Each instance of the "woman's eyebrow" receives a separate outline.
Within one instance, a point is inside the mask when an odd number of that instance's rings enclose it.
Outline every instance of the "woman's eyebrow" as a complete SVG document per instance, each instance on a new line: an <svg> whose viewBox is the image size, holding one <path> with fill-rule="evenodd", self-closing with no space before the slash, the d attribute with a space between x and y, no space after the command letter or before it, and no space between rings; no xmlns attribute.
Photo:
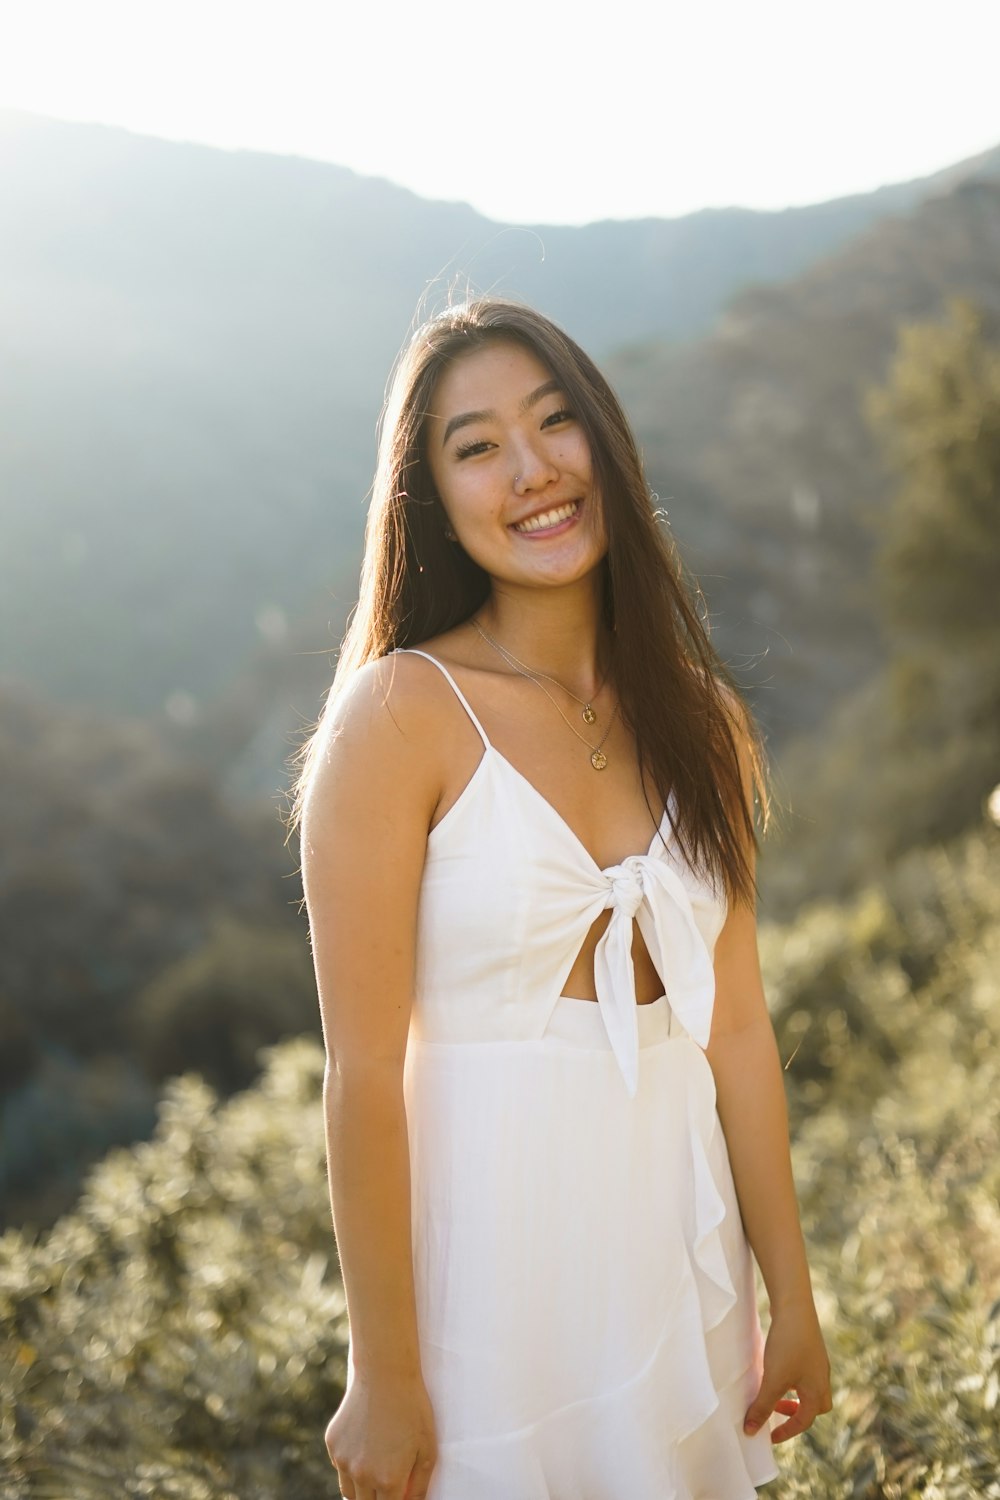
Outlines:
<svg viewBox="0 0 1000 1500"><path fill-rule="evenodd" d="M446 445L451 435L461 428L477 422L495 420L497 413L492 409L470 411L454 416L448 421L442 440L442 446ZM522 399L519 405L521 411L527 411L546 396L555 392L561 392L563 388L559 380L551 379Z"/></svg>

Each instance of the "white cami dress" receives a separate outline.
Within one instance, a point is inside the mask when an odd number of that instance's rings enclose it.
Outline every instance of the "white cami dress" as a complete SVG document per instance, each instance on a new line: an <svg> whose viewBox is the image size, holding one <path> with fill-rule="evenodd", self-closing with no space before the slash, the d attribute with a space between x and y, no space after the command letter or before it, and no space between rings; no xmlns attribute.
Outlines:
<svg viewBox="0 0 1000 1500"><path fill-rule="evenodd" d="M458 799L430 833L419 901L414 1000L403 1073L411 1172L412 1245L422 1372L435 1414L440 1453L427 1500L754 1500L755 1487L777 1476L770 1435L775 1416L751 1439L742 1434L742 1418L760 1383L763 1346L751 1256L741 1221L706 1048L714 999L713 949L726 915L725 901L694 875L674 845L667 815L648 851L601 869L552 805L493 746L451 674L435 657L420 651L444 673L482 738L484 755ZM612 914L594 955L597 1002L560 995L590 926L606 907ZM634 917L666 992L652 1003L636 1005L631 947Z"/></svg>

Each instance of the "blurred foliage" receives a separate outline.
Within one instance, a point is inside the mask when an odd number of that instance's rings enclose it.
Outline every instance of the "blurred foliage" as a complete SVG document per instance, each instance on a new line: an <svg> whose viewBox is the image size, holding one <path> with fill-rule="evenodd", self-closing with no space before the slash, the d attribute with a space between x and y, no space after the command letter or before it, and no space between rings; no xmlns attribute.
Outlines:
<svg viewBox="0 0 1000 1500"><path fill-rule="evenodd" d="M779 286L755 286L736 294L707 336L688 344L651 343L606 366L635 423L650 477L687 561L705 589L717 645L744 680L780 759L792 738L815 730L822 739L830 710L869 680L888 660L876 558L879 519L893 503L894 481L881 460L881 437L867 420L867 391L890 380L904 327L946 319L950 295L961 292L981 310L983 341L1000 343L1000 184L968 181L927 197L914 211L887 217L840 251Z"/></svg>
<svg viewBox="0 0 1000 1500"><path fill-rule="evenodd" d="M251 1082L253 1056L259 1045L320 1026L304 925L297 905L300 889L274 808L237 805L224 797L220 775L167 744L155 723L111 719L97 710L47 705L24 685L0 685L0 985L0 1224L49 1224L76 1200L81 1171L109 1148L147 1134L155 1122L155 1097L166 1073L196 1069L224 1092Z"/></svg>
<svg viewBox="0 0 1000 1500"><path fill-rule="evenodd" d="M816 1292L834 1366L835 1410L778 1451L782 1477L763 1491L777 1500L959 1500L1000 1496L1000 1118L1000 834L988 827L950 847L910 854L849 904L813 905L791 926L763 925L761 951L788 1090L795 1167ZM0 1470L8 1475L5 1500L154 1495L185 1500L299 1500L337 1492L322 1433L343 1392L347 1325L326 1189L321 1095L324 1058L319 1042L302 1037L265 1050L263 1075L254 1087L222 1104L202 1078L188 1074L167 1084L153 1141L113 1152L91 1173L78 1206L43 1237L12 1230L0 1239L0 1380L7 1399L0 1423Z"/></svg>
<svg viewBox="0 0 1000 1500"><path fill-rule="evenodd" d="M79 1500L146 1495L211 1500L314 1496L337 1492L322 1436L345 1377L345 1307L326 1197L321 1095L324 1059L317 1042L301 1038L271 1050L259 1086L220 1106L212 1089L194 1074L172 1080L163 1094L155 1140L111 1153L91 1174L77 1208L35 1242L15 1229L0 1238L0 1382L5 1398L0 1426L0 1473L6 1475L5 1500L25 1495Z"/></svg>
<svg viewBox="0 0 1000 1500"><path fill-rule="evenodd" d="M209 1084L227 1094L247 1085L258 1075L257 1055L262 1046L287 1036L321 1031L311 953L302 932L257 930L224 915L203 945L168 968L140 993L130 1019L136 1049L149 1075L161 1080L191 1068L192 1058Z"/></svg>
<svg viewBox="0 0 1000 1500"><path fill-rule="evenodd" d="M886 519L882 570L890 626L921 641L956 645L985 635L1000 637L1000 527L1000 349L985 341L983 313L966 297L952 297L945 321L902 326L888 384L870 391L866 409L901 483Z"/></svg>
<svg viewBox="0 0 1000 1500"><path fill-rule="evenodd" d="M909 848L947 840L978 822L984 800L1000 778L1000 340L989 338L986 313L968 298L954 296L941 321L901 326L885 385L869 388L864 406L896 479L892 502L872 519L880 544L876 554L876 597L880 601L886 662L862 689L834 706L820 734L794 743L781 757L779 795L787 807L780 832L767 852L764 873L769 911L788 916L806 896L846 894Z"/></svg>

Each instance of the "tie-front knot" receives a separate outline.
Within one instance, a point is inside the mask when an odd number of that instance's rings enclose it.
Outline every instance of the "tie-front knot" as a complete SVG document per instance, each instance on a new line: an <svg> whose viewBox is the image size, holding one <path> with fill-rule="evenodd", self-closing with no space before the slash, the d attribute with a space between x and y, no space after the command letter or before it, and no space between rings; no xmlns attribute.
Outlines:
<svg viewBox="0 0 1000 1500"><path fill-rule="evenodd" d="M609 878L609 891L607 905L619 911L629 922L634 918L642 902L644 893L640 867L637 861L633 863L631 858L620 865L611 867L605 872Z"/></svg>

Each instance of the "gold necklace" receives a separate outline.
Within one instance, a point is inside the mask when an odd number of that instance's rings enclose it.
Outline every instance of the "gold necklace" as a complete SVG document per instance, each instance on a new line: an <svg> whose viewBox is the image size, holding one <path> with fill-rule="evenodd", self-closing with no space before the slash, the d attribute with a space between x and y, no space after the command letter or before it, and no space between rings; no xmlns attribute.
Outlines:
<svg viewBox="0 0 1000 1500"><path fill-rule="evenodd" d="M522 668L524 672L534 677L542 677L558 686L583 707L582 717L585 723L592 724L596 722L597 716L590 700L581 700L569 689L552 677L535 669L530 669L507 649L503 647L484 631L474 618L472 623L487 641L508 658L510 662ZM605 675L592 697L597 696L604 687L606 679Z"/></svg>
<svg viewBox="0 0 1000 1500"><path fill-rule="evenodd" d="M540 688L555 706L561 717L578 739L585 743L591 752L590 759L595 770L603 770L607 763L607 758L602 748L610 733L618 716L620 704L616 702L615 709L608 727L599 743L595 746L585 739L568 719L552 696L527 668L522 668L506 649L492 639L478 625L477 621L471 620L477 630L519 673Z"/></svg>

